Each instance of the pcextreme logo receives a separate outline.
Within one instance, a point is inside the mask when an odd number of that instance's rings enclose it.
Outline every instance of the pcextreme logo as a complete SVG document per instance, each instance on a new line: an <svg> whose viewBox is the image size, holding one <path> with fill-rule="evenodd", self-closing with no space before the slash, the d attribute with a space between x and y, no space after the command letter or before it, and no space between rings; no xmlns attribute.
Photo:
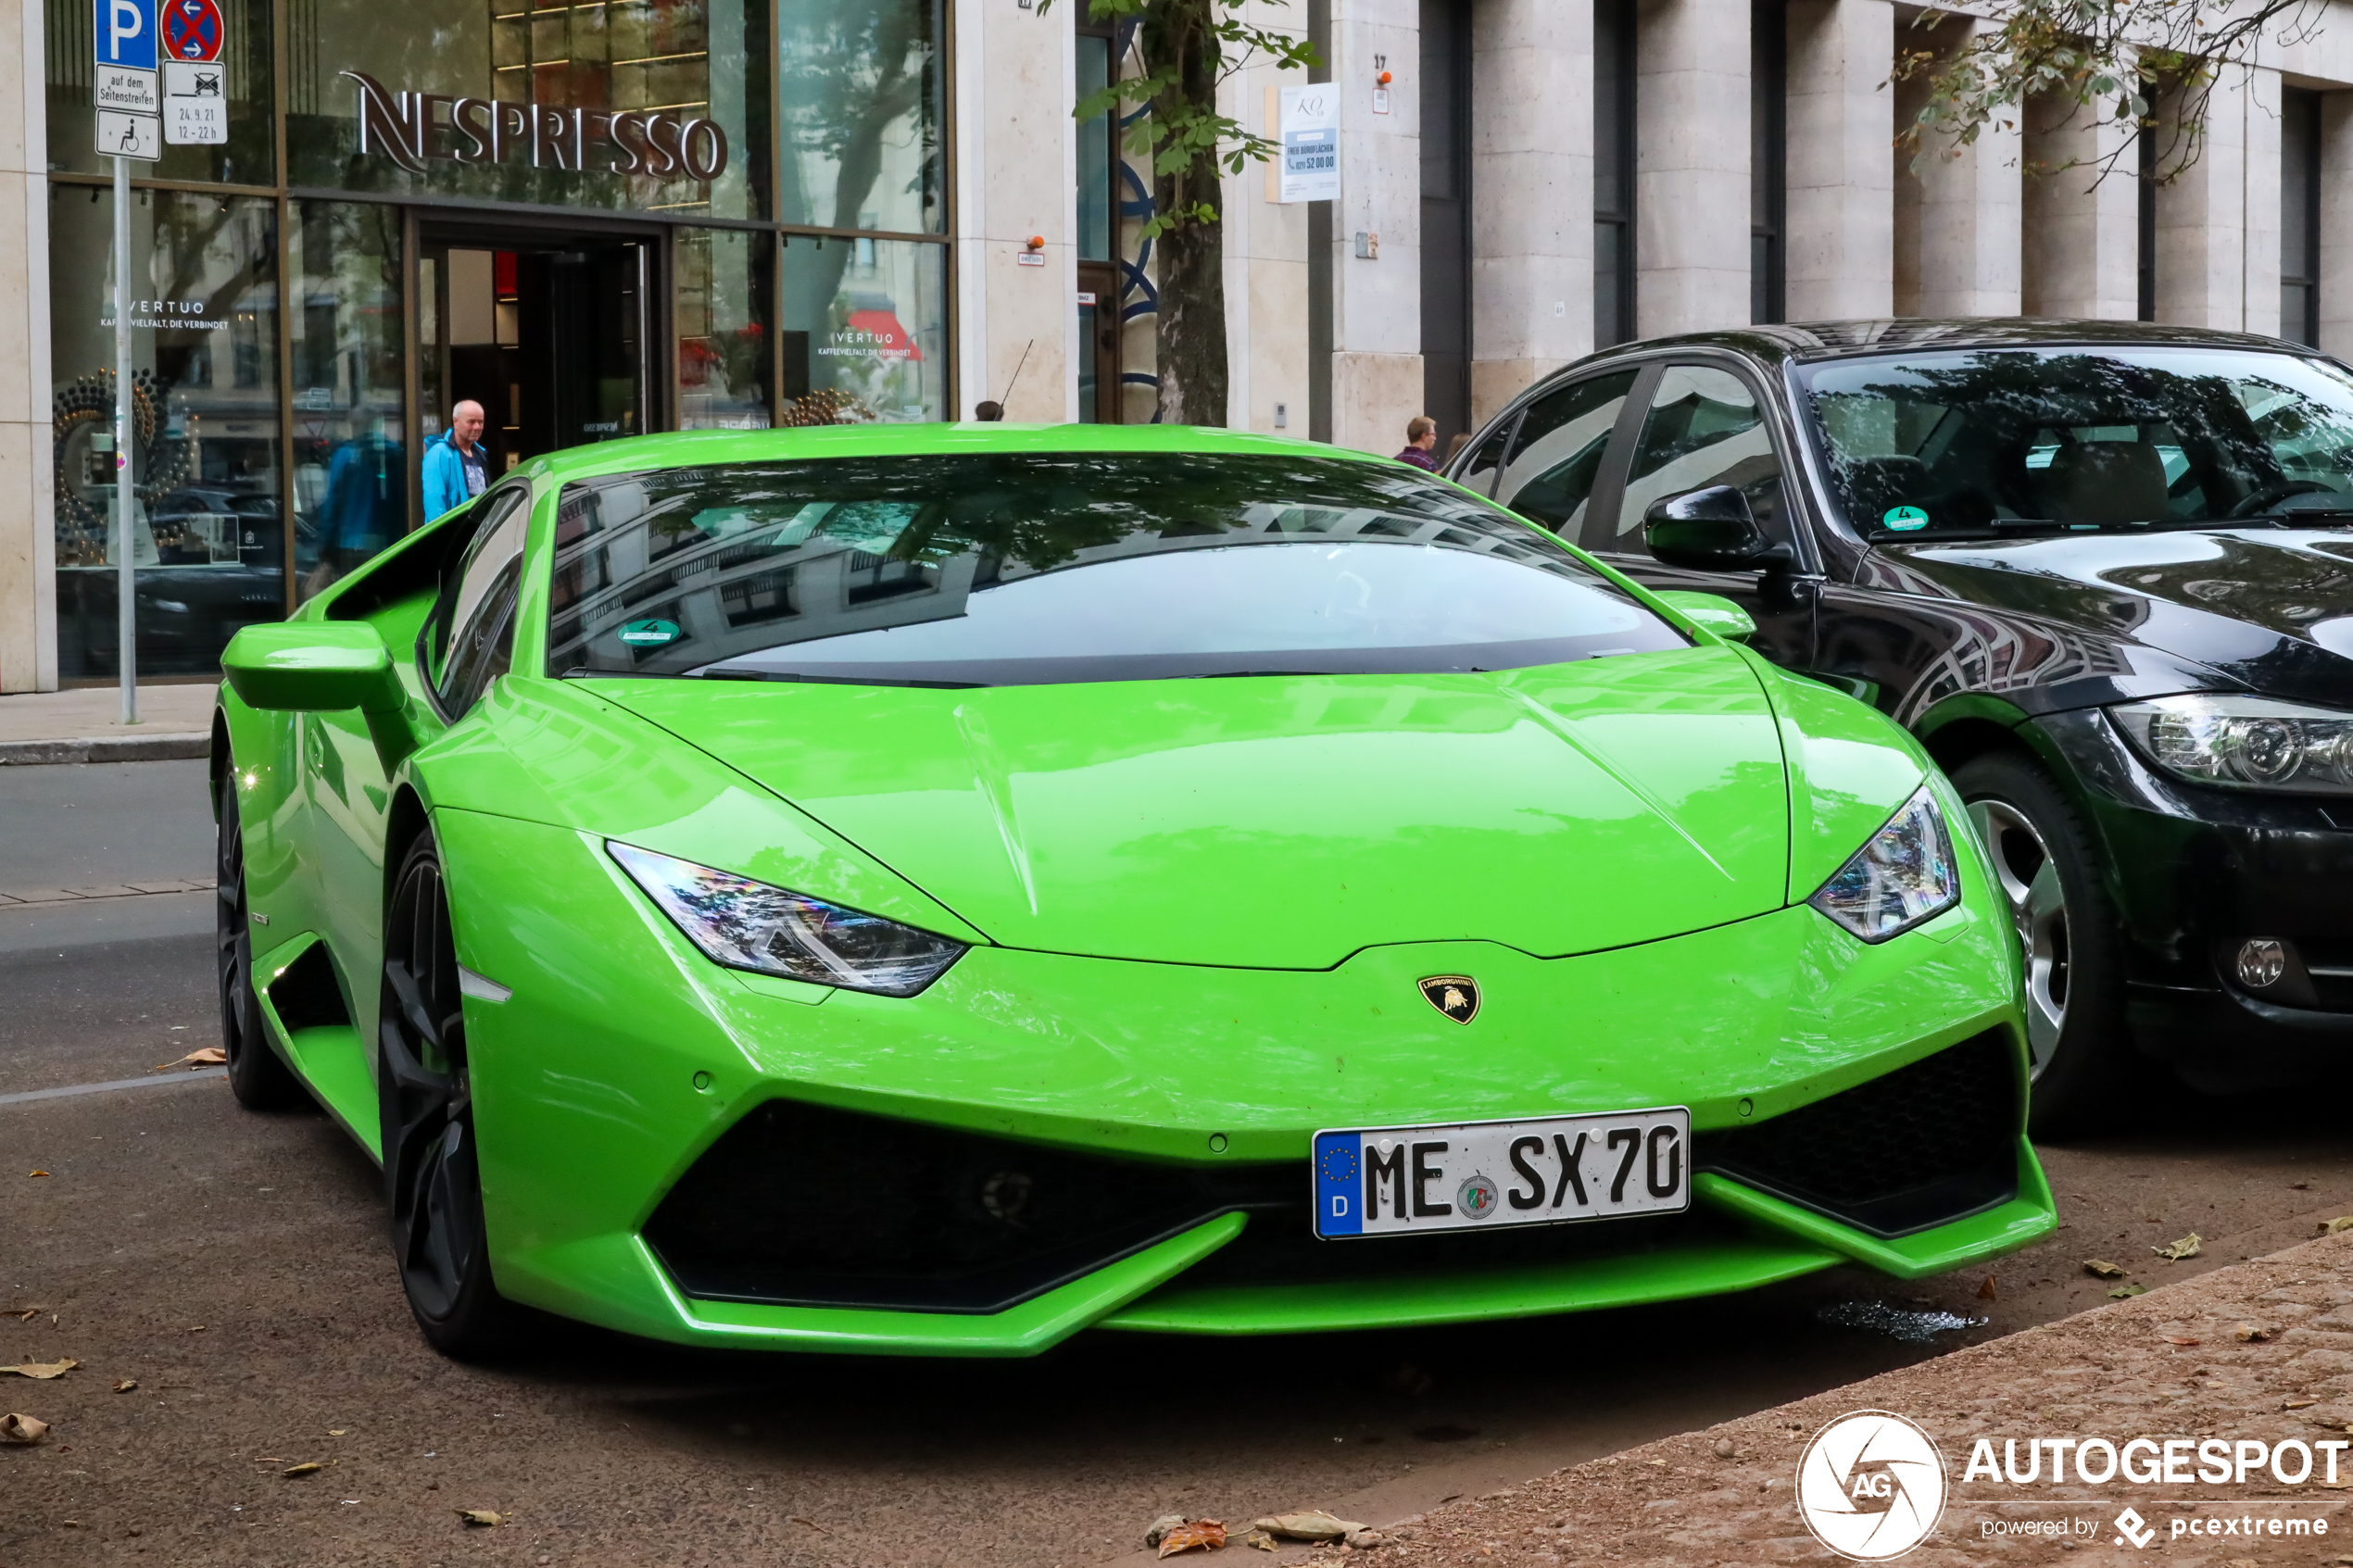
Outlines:
<svg viewBox="0 0 2353 1568"><path fill-rule="evenodd" d="M1906 1417L1881 1411L1861 1411L1837 1418L1819 1430L1807 1445L1799 1465L1794 1492L1801 1517L1813 1537L1831 1552L1856 1562L1885 1562L1906 1554L1935 1530L1946 1500L1946 1476L1941 1453L1925 1431Z"/></svg>

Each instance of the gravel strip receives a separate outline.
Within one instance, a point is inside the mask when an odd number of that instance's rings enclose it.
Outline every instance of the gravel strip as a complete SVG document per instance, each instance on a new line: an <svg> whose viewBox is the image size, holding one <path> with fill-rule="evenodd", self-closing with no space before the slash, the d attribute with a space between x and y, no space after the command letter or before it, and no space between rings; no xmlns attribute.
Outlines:
<svg viewBox="0 0 2353 1568"><path fill-rule="evenodd" d="M2339 1449L2334 1486L2321 1460L2302 1485L2284 1485L2266 1469L2218 1485L2196 1478L2199 1441L2345 1441L2353 1419L2353 1233L2323 1238L1745 1418L1555 1472L1527 1484L1397 1521L1370 1521L1388 1539L1373 1549L1386 1568L1587 1562L1697 1565L1835 1562L1801 1522L1793 1489L1806 1444L1828 1422L1858 1410L1895 1411L1920 1424L1941 1449L1950 1489L1939 1527L1902 1562L1913 1568L2000 1562L2148 1561L2232 1568L2277 1563L2353 1564L2353 1453ZM2187 1483L2082 1485L2070 1468L2065 1485L2020 1484L1963 1476L1980 1437L2026 1468L2029 1438L2106 1438L2120 1448L2137 1437L2187 1439ZM2153 1533L2145 1549L2121 1542L2116 1518L2131 1506ZM2305 1521L2303 1537L2269 1534L2271 1519ZM1309 1554L1316 1562L1363 1556L1351 1548Z"/></svg>

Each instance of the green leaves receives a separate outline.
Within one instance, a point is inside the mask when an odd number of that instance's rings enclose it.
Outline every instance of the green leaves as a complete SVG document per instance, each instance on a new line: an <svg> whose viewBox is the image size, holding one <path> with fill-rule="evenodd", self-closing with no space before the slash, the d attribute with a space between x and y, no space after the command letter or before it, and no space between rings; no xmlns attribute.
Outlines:
<svg viewBox="0 0 2353 1568"><path fill-rule="evenodd" d="M1137 20L1127 63L1130 73L1082 97L1072 112L1081 121L1142 108L1129 122L1122 141L1128 153L1148 162L1156 176L1239 174L1252 163L1268 161L1277 150L1277 144L1216 109L1217 88L1234 73L1256 63L1271 63L1278 69L1308 69L1321 59L1308 40L1243 20L1239 0L1086 0L1091 21ZM1220 216L1214 201L1199 198L1160 203L1139 236L1148 242L1181 225L1215 224ZM1039 13L1049 11L1055 0L1038 0Z"/></svg>

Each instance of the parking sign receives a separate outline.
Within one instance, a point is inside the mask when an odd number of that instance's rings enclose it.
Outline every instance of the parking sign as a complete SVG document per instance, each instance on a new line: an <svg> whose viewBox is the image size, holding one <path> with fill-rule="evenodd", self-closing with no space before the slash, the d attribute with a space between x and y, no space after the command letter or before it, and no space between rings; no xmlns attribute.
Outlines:
<svg viewBox="0 0 2353 1568"><path fill-rule="evenodd" d="M151 71L157 68L157 23L156 0L94 0L95 62L102 67L119 67Z"/></svg>

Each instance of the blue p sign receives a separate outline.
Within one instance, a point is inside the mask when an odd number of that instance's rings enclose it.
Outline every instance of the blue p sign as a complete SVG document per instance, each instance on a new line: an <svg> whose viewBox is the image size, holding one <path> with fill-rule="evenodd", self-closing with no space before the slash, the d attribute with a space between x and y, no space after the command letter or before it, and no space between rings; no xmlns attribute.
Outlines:
<svg viewBox="0 0 2353 1568"><path fill-rule="evenodd" d="M157 68L156 0L94 0L94 49L96 64L152 70Z"/></svg>

